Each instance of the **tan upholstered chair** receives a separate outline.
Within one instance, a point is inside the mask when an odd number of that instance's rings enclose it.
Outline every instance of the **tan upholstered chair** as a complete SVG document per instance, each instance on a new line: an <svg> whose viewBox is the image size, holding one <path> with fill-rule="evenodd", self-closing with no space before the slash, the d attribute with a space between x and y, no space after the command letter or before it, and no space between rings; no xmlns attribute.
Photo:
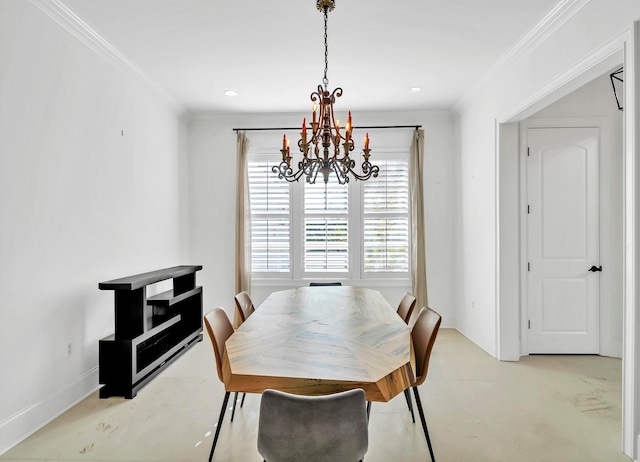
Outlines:
<svg viewBox="0 0 640 462"><path fill-rule="evenodd" d="M398 306L397 311L398 315L402 318L407 325L408 325L412 314L416 304L416 298L411 293L405 293Z"/></svg>
<svg viewBox="0 0 640 462"><path fill-rule="evenodd" d="M397 309L397 313L404 321L408 325L412 314L416 304L416 297L406 291L399 304ZM415 423L415 417L410 394L409 389L404 390L404 394L409 410L411 414L413 423Z"/></svg>
<svg viewBox="0 0 640 462"><path fill-rule="evenodd" d="M255 308L248 292L242 291L235 296L235 305L241 321L241 323L245 322L248 317L255 311Z"/></svg>
<svg viewBox="0 0 640 462"><path fill-rule="evenodd" d="M427 376L429 362L432 350L441 322L441 317L438 313L427 307L423 307L420 312L412 329L411 335L415 354L416 372L416 379L412 386L421 421L427 442L432 461L435 462L435 459L421 402L418 387L423 384Z"/></svg>
<svg viewBox="0 0 640 462"><path fill-rule="evenodd" d="M248 317L255 311L254 305L250 296L247 291L242 291L235 296L235 307L239 317L240 321L239 325L245 322ZM244 403L246 397L246 393L243 393L242 399L240 407L242 407ZM235 411L235 401L234 406L232 412L232 422ZM237 393L234 399L237 400Z"/></svg>
<svg viewBox="0 0 640 462"><path fill-rule="evenodd" d="M213 346L216 365L218 376L223 383L222 364L225 348L225 342L234 332L233 327L227 316L225 311L221 308L216 308L204 315L204 322ZM230 392L226 391L224 397L212 446L209 459L211 462L219 434L220 430L229 398ZM235 393L233 409L237 400L237 392ZM231 419L233 421L233 413Z"/></svg>
<svg viewBox="0 0 640 462"><path fill-rule="evenodd" d="M257 441L258 450L266 462L312 461L317 462L356 462L362 460L368 448L368 420L366 412L365 393L362 389L355 389L324 396L301 396L273 390L265 390L262 394Z"/></svg>

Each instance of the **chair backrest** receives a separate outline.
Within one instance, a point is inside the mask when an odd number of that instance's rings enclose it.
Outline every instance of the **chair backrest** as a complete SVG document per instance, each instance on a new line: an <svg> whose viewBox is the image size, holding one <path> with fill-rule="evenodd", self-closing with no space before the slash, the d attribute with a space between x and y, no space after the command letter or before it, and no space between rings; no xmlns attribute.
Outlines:
<svg viewBox="0 0 640 462"><path fill-rule="evenodd" d="M255 311L255 308L248 292L242 291L235 296L235 305L238 312L240 316L241 321L245 322L248 317Z"/></svg>
<svg viewBox="0 0 640 462"><path fill-rule="evenodd" d="M225 342L234 332L233 327L223 308L216 308L205 314L204 321L213 346L218 374L220 380L223 381L222 368L222 362L225 349Z"/></svg>
<svg viewBox="0 0 640 462"><path fill-rule="evenodd" d="M362 389L354 389L329 395L319 396L300 396L273 390L265 390L262 395L260 410L257 445L259 452L267 462L301 461L328 462L356 462L362 460L368 448L368 424L365 393Z"/></svg>
<svg viewBox="0 0 640 462"><path fill-rule="evenodd" d="M308 285L311 286L342 286L341 282L312 282Z"/></svg>
<svg viewBox="0 0 640 462"><path fill-rule="evenodd" d="M430 356L441 322L441 316L433 310L427 307L423 307L420 312L412 329L411 335L414 347L416 366L416 380L413 386L419 386L425 381L427 374Z"/></svg>
<svg viewBox="0 0 640 462"><path fill-rule="evenodd" d="M406 324L408 324L416 303L416 299L411 293L405 293L398 306L397 311L398 315L403 319Z"/></svg>

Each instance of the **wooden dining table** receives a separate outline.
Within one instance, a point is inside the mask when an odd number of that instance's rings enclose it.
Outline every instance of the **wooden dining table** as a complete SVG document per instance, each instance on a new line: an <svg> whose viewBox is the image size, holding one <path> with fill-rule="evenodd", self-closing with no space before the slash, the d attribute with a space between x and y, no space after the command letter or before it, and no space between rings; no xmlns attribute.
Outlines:
<svg viewBox="0 0 640 462"><path fill-rule="evenodd" d="M223 363L223 375L226 391L235 392L261 393L266 389L273 389L301 395L323 395L358 388L365 390L367 401L388 401L412 385L415 378L415 364L410 329L378 291L362 287L342 286L338 287L302 287L272 293L240 327L227 340Z"/></svg>

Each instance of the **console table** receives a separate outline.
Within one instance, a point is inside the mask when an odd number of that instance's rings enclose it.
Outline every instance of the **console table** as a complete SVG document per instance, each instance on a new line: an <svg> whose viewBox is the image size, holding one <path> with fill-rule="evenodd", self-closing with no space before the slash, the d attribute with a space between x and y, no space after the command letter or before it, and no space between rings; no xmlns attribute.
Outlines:
<svg viewBox="0 0 640 462"><path fill-rule="evenodd" d="M202 287L196 286L196 271L202 270L202 266L177 266L99 283L99 290L113 290L115 294L115 333L99 341L99 383L104 385L100 390L100 397L121 396L130 399L134 397L140 389L197 342L202 340ZM147 286L172 278L173 289L147 298Z"/></svg>

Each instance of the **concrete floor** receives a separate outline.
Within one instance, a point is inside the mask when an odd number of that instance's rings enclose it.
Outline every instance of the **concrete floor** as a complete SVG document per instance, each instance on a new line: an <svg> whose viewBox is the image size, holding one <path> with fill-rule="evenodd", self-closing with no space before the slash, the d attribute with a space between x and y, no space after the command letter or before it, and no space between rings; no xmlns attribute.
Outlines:
<svg viewBox="0 0 640 462"><path fill-rule="evenodd" d="M529 356L518 362L500 362L491 357L455 330L441 329L436 342L427 380L420 390L437 462L572 462L629 462L629 458L621 454L621 360L592 356ZM148 385L132 400L117 398L100 400L96 392L0 457L0 461L206 461L224 392L216 374L212 348L205 333L205 341L197 345ZM426 442L419 421L413 425L404 398L400 395L388 403L373 403L369 432L370 439L366 462L429 461ZM244 407L237 410L233 424L226 415L214 457L215 461L262 461L256 447L259 395L247 395Z"/></svg>

